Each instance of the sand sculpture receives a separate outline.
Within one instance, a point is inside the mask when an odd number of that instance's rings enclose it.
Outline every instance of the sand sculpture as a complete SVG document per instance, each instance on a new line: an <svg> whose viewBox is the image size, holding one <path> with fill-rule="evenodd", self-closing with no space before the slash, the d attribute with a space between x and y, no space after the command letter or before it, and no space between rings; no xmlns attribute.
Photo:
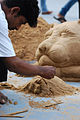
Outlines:
<svg viewBox="0 0 80 120"><path fill-rule="evenodd" d="M56 75L65 80L70 81L80 81L80 21L75 21L71 22L64 22L66 23L56 25L48 31L47 32L45 36L45 40L38 46L36 53L36 57L39 65L51 65L56 67L57 69Z"/></svg>

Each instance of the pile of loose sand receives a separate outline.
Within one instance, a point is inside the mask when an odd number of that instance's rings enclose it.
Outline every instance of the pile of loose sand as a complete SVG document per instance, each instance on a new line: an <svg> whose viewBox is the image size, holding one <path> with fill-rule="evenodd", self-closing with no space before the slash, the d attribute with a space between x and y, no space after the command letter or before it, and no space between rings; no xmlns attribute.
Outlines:
<svg viewBox="0 0 80 120"><path fill-rule="evenodd" d="M22 87L20 88L19 89L25 93L32 93L37 95L41 97L49 97L58 96L71 95L77 92L75 91L78 91L78 88L76 88L67 84L61 79L55 76L54 78L50 79L45 79L41 77L38 76L34 78L30 81L28 82L30 83L28 83Z"/></svg>
<svg viewBox="0 0 80 120"><path fill-rule="evenodd" d="M17 56L23 59L30 60L34 60L35 58L35 53L38 46L44 39L44 34L49 30L52 25L48 24L46 21L41 18L38 19L38 24L36 28L32 28L27 24L21 26L19 30L13 30L9 31L9 37L11 38L13 45L14 48Z"/></svg>
<svg viewBox="0 0 80 120"><path fill-rule="evenodd" d="M35 77L27 83L24 85L20 86L16 88L12 85L8 83L0 83L0 89L6 89L17 90L21 92L24 92L25 94L30 93L40 97L54 97L59 96L72 95L76 93L76 92L80 92L80 89L69 85L67 84L61 79L55 76L54 78L50 79L46 79L39 76L37 76Z"/></svg>

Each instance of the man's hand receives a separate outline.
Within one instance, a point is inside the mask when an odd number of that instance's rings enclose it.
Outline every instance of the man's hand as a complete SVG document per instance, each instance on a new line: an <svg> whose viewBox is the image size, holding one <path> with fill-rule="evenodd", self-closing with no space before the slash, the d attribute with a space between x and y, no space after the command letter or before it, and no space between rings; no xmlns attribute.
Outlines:
<svg viewBox="0 0 80 120"><path fill-rule="evenodd" d="M8 100L8 98L0 92L0 104L5 104Z"/></svg>
<svg viewBox="0 0 80 120"><path fill-rule="evenodd" d="M54 76L56 73L56 68L51 66L40 66L40 75L39 73L40 76L45 78L48 79L54 78Z"/></svg>

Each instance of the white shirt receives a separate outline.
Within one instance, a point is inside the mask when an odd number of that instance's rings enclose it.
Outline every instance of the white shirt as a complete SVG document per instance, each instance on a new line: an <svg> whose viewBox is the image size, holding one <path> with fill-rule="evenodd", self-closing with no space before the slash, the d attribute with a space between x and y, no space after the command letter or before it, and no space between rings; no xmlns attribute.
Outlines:
<svg viewBox="0 0 80 120"><path fill-rule="evenodd" d="M8 25L7 21L5 17L5 14L1 7L1 3L0 5L0 57L11 57L15 56L15 54L12 43L9 37L8 36Z"/></svg>

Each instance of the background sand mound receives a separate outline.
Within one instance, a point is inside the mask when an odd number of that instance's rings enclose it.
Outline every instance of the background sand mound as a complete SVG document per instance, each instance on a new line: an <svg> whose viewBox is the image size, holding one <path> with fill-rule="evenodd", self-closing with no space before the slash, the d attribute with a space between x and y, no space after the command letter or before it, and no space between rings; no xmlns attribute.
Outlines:
<svg viewBox="0 0 80 120"><path fill-rule="evenodd" d="M32 28L27 24L21 26L19 30L13 30L9 31L9 37L11 38L13 45L14 48L17 56L23 59L30 60L34 60L35 58L35 53L38 46L44 39L44 34L50 29L51 25L46 22L46 21L41 18L38 19L38 24L36 28Z"/></svg>
<svg viewBox="0 0 80 120"><path fill-rule="evenodd" d="M55 76L54 78L49 80L47 79L45 79L41 77L36 77L34 78L28 83L24 86L20 88L21 90L22 91L26 93L32 93L37 95L41 97L49 97L58 96L71 95L75 93L77 93L75 92L79 89L74 87L73 87L67 84L62 80L59 78Z"/></svg>

